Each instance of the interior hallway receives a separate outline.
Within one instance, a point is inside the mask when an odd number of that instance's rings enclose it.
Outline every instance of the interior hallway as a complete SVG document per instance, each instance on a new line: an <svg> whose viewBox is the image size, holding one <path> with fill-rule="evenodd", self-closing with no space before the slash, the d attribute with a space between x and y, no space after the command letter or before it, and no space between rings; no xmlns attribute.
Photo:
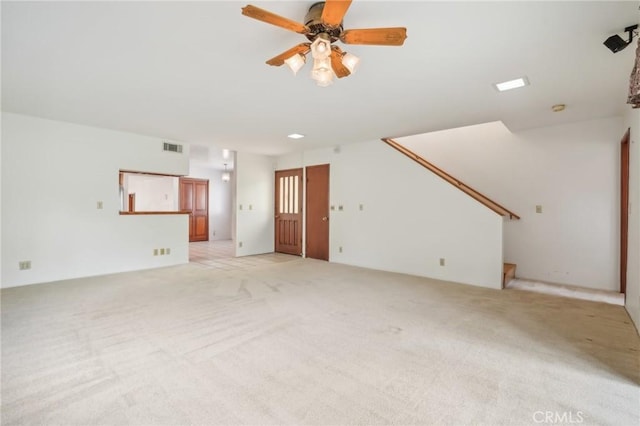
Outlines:
<svg viewBox="0 0 640 426"><path fill-rule="evenodd" d="M3 425L46 424L84 425L267 424L536 424L536 412L580 414L584 424L638 425L640 389L640 340L623 307L522 291L499 291L294 257L289 262L256 262L273 255L256 256L252 265L224 269L196 262L174 267L6 289L2 291L2 421Z"/></svg>
<svg viewBox="0 0 640 426"><path fill-rule="evenodd" d="M300 257L278 253L271 253L251 256L235 257L234 240L218 240L216 241L193 242L189 243L189 261L195 263L212 268L222 270L228 271L266 264L288 262L299 258Z"/></svg>
<svg viewBox="0 0 640 426"><path fill-rule="evenodd" d="M218 240L216 241L190 242L189 245L189 258L190 262L195 262L222 259L229 259L235 257L235 249L233 240Z"/></svg>

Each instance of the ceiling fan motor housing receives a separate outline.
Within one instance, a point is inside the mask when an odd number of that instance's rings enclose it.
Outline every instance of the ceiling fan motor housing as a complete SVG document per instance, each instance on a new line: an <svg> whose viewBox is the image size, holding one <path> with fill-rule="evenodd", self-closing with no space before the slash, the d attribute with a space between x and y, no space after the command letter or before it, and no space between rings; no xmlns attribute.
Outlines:
<svg viewBox="0 0 640 426"><path fill-rule="evenodd" d="M323 23L321 18L324 8L325 2L317 2L312 5L305 17L304 23L309 28L309 32L304 35L312 42L319 34L327 34L331 42L332 43L338 40L340 35L343 31L343 26L341 22L338 27L328 26Z"/></svg>

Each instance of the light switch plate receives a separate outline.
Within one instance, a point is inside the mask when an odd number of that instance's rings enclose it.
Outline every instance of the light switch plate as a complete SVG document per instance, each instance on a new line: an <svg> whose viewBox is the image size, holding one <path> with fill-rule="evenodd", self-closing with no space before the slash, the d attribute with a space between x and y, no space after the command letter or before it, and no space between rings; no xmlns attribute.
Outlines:
<svg viewBox="0 0 640 426"><path fill-rule="evenodd" d="M542 205L536 205L536 213L542 213Z"/></svg>

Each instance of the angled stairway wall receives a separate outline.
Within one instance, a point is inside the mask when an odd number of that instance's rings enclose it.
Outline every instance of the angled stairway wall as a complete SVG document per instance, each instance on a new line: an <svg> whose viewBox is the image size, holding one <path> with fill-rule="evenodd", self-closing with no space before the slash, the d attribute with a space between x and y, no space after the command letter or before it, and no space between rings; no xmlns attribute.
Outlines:
<svg viewBox="0 0 640 426"><path fill-rule="evenodd" d="M486 196L462 181L446 172L432 163L428 162L426 159L390 138L383 138L382 141L425 168L439 177L471 197L486 207L503 217L510 219L520 219L520 217L512 211Z"/></svg>
<svg viewBox="0 0 640 426"><path fill-rule="evenodd" d="M512 133L500 122L490 123L399 138L395 140L485 194L517 212L522 220L504 222L505 262L518 264L518 277L541 281L581 286L601 290L617 291L619 287L619 171L620 139L626 129L620 117L615 117L520 131ZM542 213L535 212L538 205Z"/></svg>
<svg viewBox="0 0 640 426"><path fill-rule="evenodd" d="M395 141L391 138L381 138L385 143L443 180L472 198L487 208L506 219L514 220L518 220L521 218L512 211L481 193L467 184L438 167L413 151ZM503 263L503 272L502 287L504 288L511 280L515 278L516 265L511 263Z"/></svg>

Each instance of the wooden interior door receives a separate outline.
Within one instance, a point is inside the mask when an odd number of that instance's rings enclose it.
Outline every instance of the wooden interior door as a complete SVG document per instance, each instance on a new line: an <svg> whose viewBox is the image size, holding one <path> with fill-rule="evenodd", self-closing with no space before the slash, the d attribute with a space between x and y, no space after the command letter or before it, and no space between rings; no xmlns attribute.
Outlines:
<svg viewBox="0 0 640 426"><path fill-rule="evenodd" d="M311 166L306 168L306 256L310 258L325 260L329 260L329 164Z"/></svg>
<svg viewBox="0 0 640 426"><path fill-rule="evenodd" d="M209 192L208 187L208 180L188 178L180 178L179 203L181 211L189 211L189 242L202 241L208 241L208 196Z"/></svg>
<svg viewBox="0 0 640 426"><path fill-rule="evenodd" d="M629 159L630 137L630 129L627 130L621 142L621 220L620 243L620 292L626 295L627 264L628 258L628 224L629 186Z"/></svg>
<svg viewBox="0 0 640 426"><path fill-rule="evenodd" d="M275 171L275 251L278 252L302 256L302 169L292 169L294 170Z"/></svg>

